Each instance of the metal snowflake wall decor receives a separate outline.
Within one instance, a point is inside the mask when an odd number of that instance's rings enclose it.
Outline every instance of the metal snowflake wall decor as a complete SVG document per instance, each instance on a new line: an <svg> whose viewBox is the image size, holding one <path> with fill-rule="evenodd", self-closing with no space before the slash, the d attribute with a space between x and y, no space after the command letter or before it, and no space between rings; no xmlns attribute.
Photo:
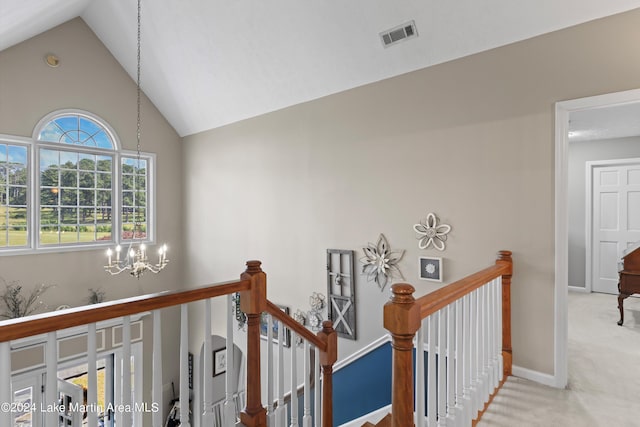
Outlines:
<svg viewBox="0 0 640 427"><path fill-rule="evenodd" d="M414 230L419 234L418 238L419 240L418 247L421 249L428 249L432 244L434 248L440 251L445 251L445 242L447 239L447 235L451 230L451 226L447 224L438 224L438 219L434 213L429 213L425 221L413 226Z"/></svg>
<svg viewBox="0 0 640 427"><path fill-rule="evenodd" d="M397 265L404 254L404 250L398 251L392 251L385 237L381 233L376 244L369 243L367 247L363 248L365 256L359 260L363 263L362 273L367 273L367 281L375 281L382 291L384 289L390 277L394 277L397 275L404 280L403 276Z"/></svg>

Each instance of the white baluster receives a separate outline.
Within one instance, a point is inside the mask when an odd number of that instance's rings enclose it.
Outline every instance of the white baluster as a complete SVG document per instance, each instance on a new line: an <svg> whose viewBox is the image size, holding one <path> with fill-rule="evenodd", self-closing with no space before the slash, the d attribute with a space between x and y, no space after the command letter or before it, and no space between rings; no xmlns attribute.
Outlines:
<svg viewBox="0 0 640 427"><path fill-rule="evenodd" d="M494 350L496 378L496 387L499 387L502 378L502 374L500 366L501 348L500 341L501 343L501 330L502 326L500 320L500 300L501 296L500 289L500 277L497 277L494 283Z"/></svg>
<svg viewBox="0 0 640 427"><path fill-rule="evenodd" d="M490 282L488 289L488 299L489 323L488 328L490 336L488 352L490 372L489 373L491 382L490 389L492 394L497 386L497 373L496 369L497 363L497 356L494 351L496 338L495 333L495 321L496 317L495 310L495 279Z"/></svg>
<svg viewBox="0 0 640 427"><path fill-rule="evenodd" d="M11 378L11 355L10 342L6 341L7 342L0 342L0 378L5 379L0 382L0 404L11 404L13 400L12 390L10 378ZM0 411L0 425L5 426L9 426L13 425L12 413L9 411Z"/></svg>
<svg viewBox="0 0 640 427"><path fill-rule="evenodd" d="M427 411L428 425L431 427L435 427L437 420L437 401L436 388L437 384L436 371L436 344L437 328L435 314L433 314L428 317L428 337L427 335L428 345L427 386Z"/></svg>
<svg viewBox="0 0 640 427"><path fill-rule="evenodd" d="M491 385L490 389L492 393L498 387L497 356L495 351L496 333L496 306L495 301L496 289L495 287L496 281L494 278L489 285L489 294L488 301L490 341L489 342L490 371Z"/></svg>
<svg viewBox="0 0 640 427"><path fill-rule="evenodd" d="M480 411L483 408L487 393L486 392L487 388L486 383L486 365L485 354L486 342L485 327L486 319L485 314L484 291L485 287L484 286L477 289L478 295L478 327L479 331L478 342L478 376L479 380L478 385L478 396L479 396L477 409Z"/></svg>
<svg viewBox="0 0 640 427"><path fill-rule="evenodd" d="M297 335L292 329L291 334L291 397L290 406L291 420L290 427L298 427L298 404L297 381L297 347L296 343L297 339ZM282 324L279 326L283 326Z"/></svg>
<svg viewBox="0 0 640 427"><path fill-rule="evenodd" d="M104 371L105 378L113 378L113 381L106 381L105 388L105 396L114 398L114 404L118 404L122 403L118 399L120 393L116 392L121 389L121 378L119 365L106 363ZM115 412L110 408L105 408L105 426L109 427L113 427L115 422Z"/></svg>
<svg viewBox="0 0 640 427"><path fill-rule="evenodd" d="M87 399L86 404L88 408L96 408L98 403L97 392L97 379L96 330L96 324L93 323L88 324L87 341ZM97 426L98 421L97 412L95 409L87 410L87 421L89 426Z"/></svg>
<svg viewBox="0 0 640 427"><path fill-rule="evenodd" d="M498 369L500 381L502 381L503 377L504 361L503 362L502 348L503 344L502 339L502 329L503 325L502 312L502 297L503 299L502 290L503 292L502 283L502 277L497 278L497 298L496 296L497 306L496 310L497 316L497 331L496 329L497 336L496 349L498 356Z"/></svg>
<svg viewBox="0 0 640 427"><path fill-rule="evenodd" d="M225 402L224 406L225 412L225 425L235 425L237 419L236 414L235 405L233 400L235 372L234 359L234 337L233 320L234 316L233 303L233 298L232 294L227 294L227 319L226 354L225 391Z"/></svg>
<svg viewBox="0 0 640 427"><path fill-rule="evenodd" d="M182 304L180 307L181 313L180 336L180 373L179 388L180 392L179 399L180 417L181 427L190 427L189 412L189 390L188 351L188 336L189 332L188 325L188 308L187 304Z"/></svg>
<svg viewBox="0 0 640 427"><path fill-rule="evenodd" d="M123 408L130 408L132 403L131 369L131 331L130 316L123 316L122 333L122 392L121 392ZM132 412L125 410L120 413L121 426L130 427L132 424Z"/></svg>
<svg viewBox="0 0 640 427"><path fill-rule="evenodd" d="M278 393L278 403L276 411L276 422L278 427L286 427L287 420L286 415L286 410L284 402L284 370L283 333L283 326L281 321L278 324L277 336L278 342ZM268 345L272 345L271 341L268 341ZM270 338L270 333L267 334Z"/></svg>
<svg viewBox="0 0 640 427"><path fill-rule="evenodd" d="M211 299L204 299L205 309L204 326L203 383L202 391L203 395L203 407L202 426L209 426L214 425L214 420L213 407L214 403L213 398L213 352L211 319L212 313L212 304Z"/></svg>
<svg viewBox="0 0 640 427"><path fill-rule="evenodd" d="M46 382L44 398L45 398L44 407L47 408L54 408L58 401L57 370L57 336L55 331L47 333L46 356ZM58 413L53 410L47 410L44 415L45 425L47 427L52 426L57 426L58 420Z"/></svg>
<svg viewBox="0 0 640 427"><path fill-rule="evenodd" d="M498 277L495 282L494 293L495 291L495 300L494 304L495 316L495 332L494 349L496 360L497 384L499 386L502 379L501 356L502 327L501 320L501 304L500 306L501 298L501 279L502 278Z"/></svg>
<svg viewBox="0 0 640 427"><path fill-rule="evenodd" d="M469 294L470 298L469 303L469 312L471 340L469 347L471 362L471 385L469 389L471 394L471 420L476 418L478 403L478 333L478 295L476 291L474 291Z"/></svg>
<svg viewBox="0 0 640 427"><path fill-rule="evenodd" d="M478 405L480 401L479 395L480 377L480 316L478 312L478 291L477 289L471 293L471 399L473 404L471 412L471 415L475 420L478 409Z"/></svg>
<svg viewBox="0 0 640 427"><path fill-rule="evenodd" d="M454 345L456 340L456 330L454 329L455 311L455 305L452 303L446 307L447 315L447 346L446 359L447 379L446 383L447 397L447 425L451 426L455 424L455 349Z"/></svg>
<svg viewBox="0 0 640 427"><path fill-rule="evenodd" d="M480 410L484 409L484 404L487 403L490 395L491 385L489 371L489 318L488 289L488 285L481 286L481 294L482 298L481 302L482 308L482 324L483 336L482 359L483 374L482 379L484 385L483 390L484 395L482 401L483 404Z"/></svg>
<svg viewBox="0 0 640 427"><path fill-rule="evenodd" d="M471 371L471 336L473 332L472 330L471 315L471 296L468 294L463 297L463 374L463 400L464 404L463 411L463 421L462 425L466 426L471 424L472 416L472 406L473 402L472 398L471 381L472 376Z"/></svg>
<svg viewBox="0 0 640 427"><path fill-rule="evenodd" d="M425 368L424 363L425 356L424 347L424 321L422 321L421 328L417 331L416 340L416 371L415 375L416 379L415 383L416 409L416 427L425 427L426 416L425 387L425 379L424 372Z"/></svg>
<svg viewBox="0 0 640 427"><path fill-rule="evenodd" d="M267 408L268 426L274 426L276 421L275 419L274 404L274 390L275 388L273 372L273 345L269 340L267 344ZM273 319L271 315L267 313L267 331L272 331L273 323ZM267 336L271 336L269 332Z"/></svg>
<svg viewBox="0 0 640 427"><path fill-rule="evenodd" d="M476 338L474 354L475 368L475 397L474 401L475 405L473 409L477 412L481 409L483 401L481 394L482 394L482 367L481 363L482 333L482 319L480 307L481 307L480 300L480 293L478 289L474 290L475 300L474 307L475 305Z"/></svg>
<svg viewBox="0 0 640 427"><path fill-rule="evenodd" d="M314 386L314 411L315 427L321 427L322 411L321 401L320 360L320 350L316 346L315 351L315 363L314 373L315 377Z"/></svg>
<svg viewBox="0 0 640 427"><path fill-rule="evenodd" d="M161 313L160 309L153 311L153 346L152 365L153 369L152 380L152 402L157 406L158 410L152 413L152 425L159 426L163 423L162 417L164 409L162 391L163 384L162 363L162 336Z"/></svg>
<svg viewBox="0 0 640 427"><path fill-rule="evenodd" d="M310 377L311 374L310 347L309 343L305 338L304 343L304 398L303 419L302 423L303 427L312 427L311 404L311 400Z"/></svg>
<svg viewBox="0 0 640 427"><path fill-rule="evenodd" d="M454 302L456 307L455 314L455 328L456 332L455 349L455 407L456 425L461 426L465 426L464 407L463 377L464 375L464 351L463 342L464 338L463 325L463 303L464 299L459 299Z"/></svg>
<svg viewBox="0 0 640 427"><path fill-rule="evenodd" d="M437 423L438 427L442 427L446 426L446 355L446 312L444 308L437 312L438 322L438 358L437 363L438 369L437 378L438 390L437 394L438 402L438 418Z"/></svg>

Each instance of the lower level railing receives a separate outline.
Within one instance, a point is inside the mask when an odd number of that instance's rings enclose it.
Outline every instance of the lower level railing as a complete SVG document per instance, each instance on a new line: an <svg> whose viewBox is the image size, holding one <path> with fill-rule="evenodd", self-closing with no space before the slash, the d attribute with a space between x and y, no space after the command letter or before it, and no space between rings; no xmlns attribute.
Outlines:
<svg viewBox="0 0 640 427"><path fill-rule="evenodd" d="M393 284L391 300L384 307L384 326L392 333L393 345L392 427L402 427L415 426L469 426L477 421L506 376L511 375L510 288L512 269L511 252L501 251L495 265L478 272L418 299L413 298L414 287L407 284ZM414 373L413 368L414 347L416 356Z"/></svg>
<svg viewBox="0 0 640 427"><path fill-rule="evenodd" d="M332 367L337 355L337 336L330 322L325 322L321 331L315 335L266 299L266 274L261 270L259 261L248 261L246 270L237 281L180 291L165 292L48 313L0 322L0 426L24 425L56 427L62 422L66 426L80 426L84 417L88 426L125 427L147 425L164 426L163 413L168 402L163 402L163 338L162 317L163 309L179 307L180 316L179 351L179 398L174 405L181 427L190 427L194 420L204 426L234 426L239 419L245 427L262 427L267 425L267 418L275 420L270 425L298 425L298 391L296 353L302 352L306 367L302 419L305 427L332 426ZM191 414L189 379L195 379L190 371L189 336L189 304L203 304L205 315L191 322L202 322L204 326L202 376L205 380L198 413ZM261 357L260 318L266 312L270 323L275 319L292 332L290 388L279 382L277 401L273 396L273 373L277 370L278 378L284 378L282 339L278 340L278 358L273 357L271 343L267 345L269 357ZM86 396L61 389L58 380L59 373L65 369L69 359L65 346L70 343L79 348L87 375ZM224 358L213 360L211 313L213 298L225 298L228 309L226 347ZM235 366L232 294L240 294L240 306L246 316L247 338L244 366ZM15 399L24 389L15 378L24 368L25 353L37 359L31 363L41 373L39 380L30 385L31 396L20 400ZM223 401L215 401L211 384L215 369L214 362L222 364L220 371L225 370L225 397ZM152 320L152 342L144 346L151 349L151 356L144 355L137 342L142 339L142 317ZM145 384L135 355L152 364L151 384ZM98 397L99 370L111 372L114 382L108 386L101 386L104 396ZM233 380L240 368L245 373L246 383L244 390L234 390ZM266 359L268 396L262 396L261 366ZM316 359L315 380L309 380L312 349ZM146 402L137 391L151 389L150 402ZM310 407L311 382L315 385L315 409ZM44 390L42 395L36 395L37 384ZM109 362L104 361L104 353L113 355ZM108 401L111 409L104 411L102 406ZM238 412L238 402L244 403L242 410ZM262 401L272 402L264 408ZM139 412L147 413L144 419Z"/></svg>

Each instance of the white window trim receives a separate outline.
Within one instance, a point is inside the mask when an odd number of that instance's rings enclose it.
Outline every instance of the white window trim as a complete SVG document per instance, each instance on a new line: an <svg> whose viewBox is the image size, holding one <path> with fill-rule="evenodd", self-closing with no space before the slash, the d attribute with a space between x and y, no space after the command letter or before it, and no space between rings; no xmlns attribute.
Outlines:
<svg viewBox="0 0 640 427"><path fill-rule="evenodd" d="M0 133L0 143L21 145L27 147L27 175L29 179L27 186L27 216L28 234L26 247L0 247L0 256L29 255L40 253L59 253L103 249L117 244L124 245L130 244L132 240L123 240L121 232L122 221L121 216L122 207L121 164L123 157L133 158L137 157L137 151L123 149L119 139L112 127L103 119L97 115L87 111L71 109L64 109L51 112L40 119L34 128L31 138ZM112 203L112 240L97 242L80 242L67 244L49 245L43 245L39 244L40 180L39 165L41 148L53 149L61 151L85 152L113 157L112 174L112 186L113 190ZM58 117L71 114L84 116L97 122L104 127L112 139L114 146L113 150L94 147L78 146L67 144L37 140L38 134L46 124ZM150 245L156 244L156 195L155 191L156 169L156 153L140 152L141 158L148 160L147 197L147 235L143 242Z"/></svg>
<svg viewBox="0 0 640 427"><path fill-rule="evenodd" d="M27 247L4 247L0 248L0 256L5 255L13 255L33 253L33 247L31 244L32 231L33 201L32 181L33 177L33 140L29 138L4 134L0 134L0 143L11 145L13 144L27 147L27 174L29 181L27 185L27 233Z"/></svg>

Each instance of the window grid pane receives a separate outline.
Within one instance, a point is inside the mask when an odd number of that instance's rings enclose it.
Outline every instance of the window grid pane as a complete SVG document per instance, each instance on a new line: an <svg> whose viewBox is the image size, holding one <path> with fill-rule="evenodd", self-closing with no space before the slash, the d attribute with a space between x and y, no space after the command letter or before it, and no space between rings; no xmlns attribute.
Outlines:
<svg viewBox="0 0 640 427"><path fill-rule="evenodd" d="M27 197L28 171L27 147L7 144L0 144L0 248L21 247L27 246L28 240Z"/></svg>
<svg viewBox="0 0 640 427"><path fill-rule="evenodd" d="M95 242L99 240L112 240L112 204L112 175L98 170L112 170L113 158L86 153L61 151L42 148L40 152L41 163L40 210L40 245L52 245Z"/></svg>
<svg viewBox="0 0 640 427"><path fill-rule="evenodd" d="M78 114L67 114L56 118L44 126L38 135L38 140L42 141L60 143L79 146L94 147L113 150L115 146L111 137L103 125L88 117Z"/></svg>
<svg viewBox="0 0 640 427"><path fill-rule="evenodd" d="M140 239L144 239L148 237L147 230L148 225L147 216L147 204L148 160L129 157L122 157L122 200L121 223L122 223L121 236L122 240Z"/></svg>
<svg viewBox="0 0 640 427"><path fill-rule="evenodd" d="M40 126L35 141L22 143L17 140L0 140L0 250L9 251L16 249L77 245L102 241L107 242L137 239L147 239L153 213L148 211L150 157L122 156L116 149L116 143L108 127L84 112L52 115L52 119ZM30 154L37 160L38 173L33 180L28 172ZM114 221L120 224L119 230L113 228ZM31 210L30 201L35 200L35 209Z"/></svg>

